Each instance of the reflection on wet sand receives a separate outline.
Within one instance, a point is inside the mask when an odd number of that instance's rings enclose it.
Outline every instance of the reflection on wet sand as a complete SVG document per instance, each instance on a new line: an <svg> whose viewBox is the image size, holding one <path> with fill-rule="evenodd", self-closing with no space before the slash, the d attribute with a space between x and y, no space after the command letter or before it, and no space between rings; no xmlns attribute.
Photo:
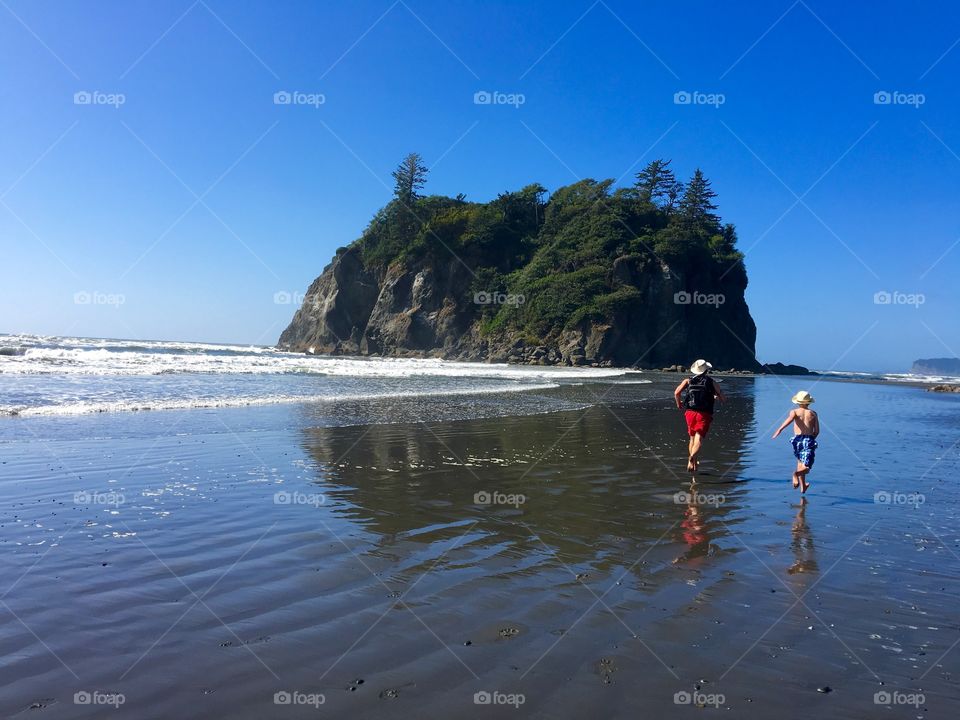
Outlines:
<svg viewBox="0 0 960 720"><path fill-rule="evenodd" d="M815 548L813 538L806 519L806 513L808 502L806 497L801 497L799 507L792 526L792 541L790 546L795 558L794 563L786 570L791 575L801 573L815 573L819 570L815 554Z"/></svg>
<svg viewBox="0 0 960 720"><path fill-rule="evenodd" d="M394 569L386 571L394 582L409 582L428 570L432 576L448 571L454 584L458 574L497 576L496 584L474 588L476 592L555 599L555 592L577 592L578 581L606 586L619 582L641 592L635 603L675 581L667 572L676 563L704 563L740 521L749 483L738 483L737 467L753 432L753 384L745 381L741 392L732 392L703 465L713 474L703 476L698 497L679 503L676 493L690 484L684 469L686 440L682 417L673 411L670 387L611 392L606 399L609 405L568 412L443 423L401 423L372 427L309 427L302 431L302 445L315 462L318 481L340 521L350 523L368 551ZM591 395L566 397L572 401L587 400ZM704 496L721 500L697 505Z"/></svg>

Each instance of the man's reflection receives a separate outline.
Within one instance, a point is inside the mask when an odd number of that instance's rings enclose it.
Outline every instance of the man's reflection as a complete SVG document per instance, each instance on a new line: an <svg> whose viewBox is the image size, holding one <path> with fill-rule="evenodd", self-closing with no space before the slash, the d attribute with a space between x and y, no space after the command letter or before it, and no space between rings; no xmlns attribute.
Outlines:
<svg viewBox="0 0 960 720"><path fill-rule="evenodd" d="M683 518L680 523L682 537L688 548L674 563L684 562L704 557L708 554L710 547L710 539L707 533L706 520L701 504L706 497L699 492L695 480L691 485L689 490L678 494L674 497L685 499L686 505Z"/></svg>

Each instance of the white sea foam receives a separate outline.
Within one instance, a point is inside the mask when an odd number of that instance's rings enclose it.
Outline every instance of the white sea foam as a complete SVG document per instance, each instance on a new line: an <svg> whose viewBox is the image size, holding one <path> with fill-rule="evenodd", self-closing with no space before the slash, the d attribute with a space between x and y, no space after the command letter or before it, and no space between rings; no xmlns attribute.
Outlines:
<svg viewBox="0 0 960 720"><path fill-rule="evenodd" d="M3 346L26 345L22 355L0 356L0 374L51 375L151 375L185 373L224 374L314 374L344 377L397 378L420 377L485 378L529 380L583 379L619 377L630 372L622 369L527 366L490 363L456 362L434 359L406 358L372 358L315 356L281 352L271 348L165 342L25 338L19 335L18 343L2 342Z"/></svg>
<svg viewBox="0 0 960 720"><path fill-rule="evenodd" d="M0 411L0 415L46 416L170 409L233 407L282 403L356 401L398 397L456 396L546 390L565 384L599 382L647 384L637 371L609 368L526 366L416 358L376 358L311 355L284 352L268 347L198 343L0 335Z"/></svg>
<svg viewBox="0 0 960 720"><path fill-rule="evenodd" d="M241 407L293 403L326 403L389 400L396 398L429 398L433 397L493 395L520 392L555 389L560 386L554 383L540 383L538 384L490 386L482 388L448 390L342 394L284 395L268 395L245 397L199 398L164 398L135 400L66 402L54 405L26 406L0 406L0 415L21 416L54 416L159 410Z"/></svg>
<svg viewBox="0 0 960 720"><path fill-rule="evenodd" d="M955 376L929 375L910 373L887 373L852 371L819 371L823 375L833 377L860 380L874 380L887 382L933 384L944 383L956 383L960 378Z"/></svg>

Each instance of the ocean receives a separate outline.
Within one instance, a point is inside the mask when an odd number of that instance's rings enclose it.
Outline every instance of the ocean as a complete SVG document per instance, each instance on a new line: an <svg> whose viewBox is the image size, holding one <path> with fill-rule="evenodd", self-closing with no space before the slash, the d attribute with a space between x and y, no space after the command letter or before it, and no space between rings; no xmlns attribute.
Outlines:
<svg viewBox="0 0 960 720"><path fill-rule="evenodd" d="M201 344L3 336L0 353L0 551L6 578L0 590L0 715L62 718L539 717L671 717L695 706L741 718L817 713L832 718L945 716L960 702L960 636L955 597L960 574L960 398L897 381L857 382L835 377L719 377L729 401L719 406L695 479L685 472L686 431L671 395L680 375L610 369L530 367L293 355L266 348ZM806 499L789 487L794 460L786 437L770 439L800 388L813 393L823 429Z"/></svg>

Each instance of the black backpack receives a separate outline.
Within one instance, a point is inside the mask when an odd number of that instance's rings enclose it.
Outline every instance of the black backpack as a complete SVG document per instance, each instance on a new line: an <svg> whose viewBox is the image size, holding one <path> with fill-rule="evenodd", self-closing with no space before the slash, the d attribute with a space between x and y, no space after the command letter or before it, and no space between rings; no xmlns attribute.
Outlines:
<svg viewBox="0 0 960 720"><path fill-rule="evenodd" d="M701 374L692 378L689 382L686 397L686 409L695 410L700 412L713 413L714 409L715 393L712 379L705 374Z"/></svg>

